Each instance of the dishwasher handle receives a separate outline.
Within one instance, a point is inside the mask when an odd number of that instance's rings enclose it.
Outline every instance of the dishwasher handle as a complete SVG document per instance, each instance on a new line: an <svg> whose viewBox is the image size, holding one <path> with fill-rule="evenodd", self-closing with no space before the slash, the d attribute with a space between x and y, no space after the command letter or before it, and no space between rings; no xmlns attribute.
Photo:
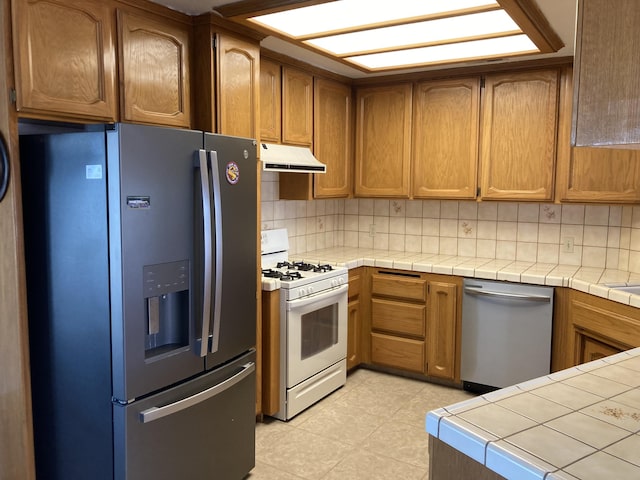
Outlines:
<svg viewBox="0 0 640 480"><path fill-rule="evenodd" d="M476 296L487 296L496 298L500 298L518 300L546 303L551 303L551 297L542 295L521 294L502 292L498 292L475 287L464 287L464 293Z"/></svg>

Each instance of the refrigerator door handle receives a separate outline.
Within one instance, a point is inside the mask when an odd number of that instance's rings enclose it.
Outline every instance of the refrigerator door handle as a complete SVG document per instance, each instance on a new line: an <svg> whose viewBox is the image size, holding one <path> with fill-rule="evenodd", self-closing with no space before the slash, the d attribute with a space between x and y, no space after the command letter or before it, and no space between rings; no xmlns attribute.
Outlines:
<svg viewBox="0 0 640 480"><path fill-rule="evenodd" d="M220 181L217 152L215 151L210 151L211 167L211 178L213 186L213 200L215 231L215 283L214 306L212 341L210 349L211 354L217 352L219 347L219 336L221 320L222 292L223 257L222 212L220 189Z"/></svg>
<svg viewBox="0 0 640 480"><path fill-rule="evenodd" d="M244 364L241 371L224 381L218 384L191 396L170 404L160 407L152 407L139 413L139 418L142 423L148 423L178 412L186 409L222 393L235 385L247 377L255 371L255 362Z"/></svg>
<svg viewBox="0 0 640 480"><path fill-rule="evenodd" d="M206 151L201 149L199 152L199 164L202 194L202 201L204 236L204 286L202 312L202 326L199 356L204 358L207 354L211 312L212 271L211 267L212 259L212 248L211 201L209 173Z"/></svg>

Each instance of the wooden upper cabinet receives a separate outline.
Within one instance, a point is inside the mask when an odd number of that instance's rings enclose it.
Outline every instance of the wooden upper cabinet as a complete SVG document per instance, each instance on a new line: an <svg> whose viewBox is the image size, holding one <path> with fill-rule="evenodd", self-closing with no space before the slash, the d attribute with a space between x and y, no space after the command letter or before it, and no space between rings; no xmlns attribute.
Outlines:
<svg viewBox="0 0 640 480"><path fill-rule="evenodd" d="M353 165L352 142L352 103L351 86L331 80L317 78L315 82L314 103L314 154L319 161L327 165L327 170L325 174L314 174L314 198L337 197L345 197L352 193L352 169Z"/></svg>
<svg viewBox="0 0 640 480"><path fill-rule="evenodd" d="M31 116L44 117L48 116L113 121L117 118L115 35L112 19L113 10L109 2L89 2L81 0L14 0L13 5L14 50L16 74L17 110Z"/></svg>
<svg viewBox="0 0 640 480"><path fill-rule="evenodd" d="M355 166L355 177L354 184L355 194L359 196L382 197L408 197L410 192L412 89L412 84L397 84L397 85L361 88L357 90L356 99Z"/></svg>
<svg viewBox="0 0 640 480"><path fill-rule="evenodd" d="M280 142L282 128L281 124L282 118L282 95L281 91L282 81L281 65L265 58L261 58L260 63L260 125L261 123L260 136L261 140L276 143Z"/></svg>
<svg viewBox="0 0 640 480"><path fill-rule="evenodd" d="M574 109L572 139L573 145L586 146L625 145L640 149L640 63L637 58L640 47L640 3L636 0L579 0L578 5L578 18L576 39Z"/></svg>
<svg viewBox="0 0 640 480"><path fill-rule="evenodd" d="M259 106L260 59L259 44L250 40L246 40L225 34L216 34L217 78L216 99L218 133L258 139L260 134L259 121Z"/></svg>
<svg viewBox="0 0 640 480"><path fill-rule="evenodd" d="M311 146L313 141L313 76L301 70L283 65L282 72L282 143L306 146Z"/></svg>
<svg viewBox="0 0 640 480"><path fill-rule="evenodd" d="M559 80L559 70L553 69L486 76L484 98L481 116L481 169L482 173L481 188L481 198L486 199L537 200L551 200L553 196L556 150L556 138Z"/></svg>
<svg viewBox="0 0 640 480"><path fill-rule="evenodd" d="M189 26L136 13L118 10L118 29L120 53L121 101L122 121L157 124L179 127L190 127L190 40Z"/></svg>
<svg viewBox="0 0 640 480"><path fill-rule="evenodd" d="M415 198L437 197L442 198L475 198L477 187L478 148L480 89L480 77L440 81L426 81L417 84L414 93L413 143L413 153L412 157L413 177L412 193Z"/></svg>
<svg viewBox="0 0 640 480"><path fill-rule="evenodd" d="M560 122L558 140L557 194L559 200L564 201L613 203L618 202L640 202L640 151L629 149L597 148L587 147L570 147L570 140L572 97L572 86L571 68L567 68L563 73L561 96Z"/></svg>

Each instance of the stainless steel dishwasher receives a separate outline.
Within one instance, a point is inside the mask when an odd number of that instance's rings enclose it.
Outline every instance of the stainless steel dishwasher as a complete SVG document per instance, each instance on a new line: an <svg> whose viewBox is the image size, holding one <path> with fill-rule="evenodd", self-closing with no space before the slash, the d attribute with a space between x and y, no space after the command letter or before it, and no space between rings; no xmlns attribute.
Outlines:
<svg viewBox="0 0 640 480"><path fill-rule="evenodd" d="M551 344L554 288L550 287L485 280L465 279L463 285L461 365L461 377L464 389L482 393L511 385L550 373Z"/></svg>

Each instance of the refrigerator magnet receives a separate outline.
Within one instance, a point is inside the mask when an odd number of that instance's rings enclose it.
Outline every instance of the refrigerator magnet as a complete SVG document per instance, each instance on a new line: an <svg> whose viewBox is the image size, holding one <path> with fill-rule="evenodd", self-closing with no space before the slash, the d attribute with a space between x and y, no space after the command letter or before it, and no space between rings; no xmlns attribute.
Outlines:
<svg viewBox="0 0 640 480"><path fill-rule="evenodd" d="M232 161L227 164L225 170L226 178L228 183L234 185L238 183L240 174L239 173L239 169L238 164Z"/></svg>

